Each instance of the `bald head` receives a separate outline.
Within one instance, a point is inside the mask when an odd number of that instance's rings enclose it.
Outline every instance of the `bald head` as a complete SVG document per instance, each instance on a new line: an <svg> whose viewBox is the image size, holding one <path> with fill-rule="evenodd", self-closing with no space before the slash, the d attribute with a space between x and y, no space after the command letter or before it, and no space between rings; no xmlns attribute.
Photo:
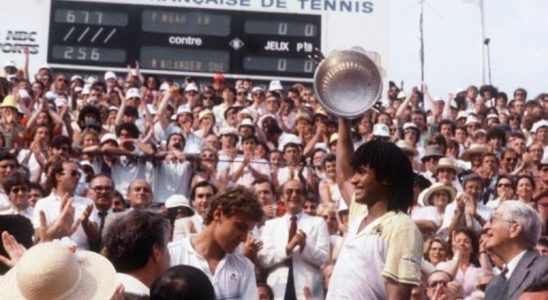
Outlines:
<svg viewBox="0 0 548 300"><path fill-rule="evenodd" d="M152 200L152 190L150 184L146 180L142 179L137 179L130 184L127 195L131 207L137 209L147 209L150 207Z"/></svg>

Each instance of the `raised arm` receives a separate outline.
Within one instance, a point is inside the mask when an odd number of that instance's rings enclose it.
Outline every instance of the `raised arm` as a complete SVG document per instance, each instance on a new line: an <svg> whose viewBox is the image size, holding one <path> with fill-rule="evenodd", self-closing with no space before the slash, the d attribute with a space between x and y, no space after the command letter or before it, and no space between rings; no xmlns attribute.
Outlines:
<svg viewBox="0 0 548 300"><path fill-rule="evenodd" d="M336 181L339 186L342 195L345 202L350 206L350 200L354 192L354 188L350 182L350 180L354 173L350 163L354 151L353 146L350 129L350 121L342 118L340 118L338 124L338 142L336 148L337 155L336 164Z"/></svg>

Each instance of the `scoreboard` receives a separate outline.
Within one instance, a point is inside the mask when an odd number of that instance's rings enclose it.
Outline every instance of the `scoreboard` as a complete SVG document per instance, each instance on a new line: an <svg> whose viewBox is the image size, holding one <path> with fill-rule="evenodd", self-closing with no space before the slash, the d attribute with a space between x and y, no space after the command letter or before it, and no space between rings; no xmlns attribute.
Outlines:
<svg viewBox="0 0 548 300"><path fill-rule="evenodd" d="M297 14L243 10L228 10L188 7L176 7L100 2L51 1L47 59L48 63L58 68L75 68L94 70L125 68L129 64L139 61L144 72L184 75L208 76L220 72L260 79L272 78L311 81L316 67L308 57L316 48L320 49L322 45L322 16L318 14Z"/></svg>

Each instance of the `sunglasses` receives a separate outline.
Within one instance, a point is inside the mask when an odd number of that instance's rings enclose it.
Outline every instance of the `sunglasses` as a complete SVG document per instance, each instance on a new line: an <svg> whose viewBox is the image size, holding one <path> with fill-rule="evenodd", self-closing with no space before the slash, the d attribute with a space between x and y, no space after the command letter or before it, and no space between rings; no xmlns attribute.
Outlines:
<svg viewBox="0 0 548 300"><path fill-rule="evenodd" d="M247 93L243 92L238 92L237 95L244 95Z"/></svg>
<svg viewBox="0 0 548 300"><path fill-rule="evenodd" d="M12 192L16 194L20 192L29 192L30 188L26 186L16 186L11 189L11 193Z"/></svg>
<svg viewBox="0 0 548 300"><path fill-rule="evenodd" d="M78 178L82 175L81 174L78 170L73 170L68 174L72 177L74 178ZM65 175L66 175L66 172L64 172L60 174Z"/></svg>
<svg viewBox="0 0 548 300"><path fill-rule="evenodd" d="M498 186L496 187L505 187L510 188L512 185L509 183L500 183L496 185Z"/></svg>
<svg viewBox="0 0 548 300"><path fill-rule="evenodd" d="M203 99L206 100L211 100L214 98L211 96L204 96Z"/></svg>

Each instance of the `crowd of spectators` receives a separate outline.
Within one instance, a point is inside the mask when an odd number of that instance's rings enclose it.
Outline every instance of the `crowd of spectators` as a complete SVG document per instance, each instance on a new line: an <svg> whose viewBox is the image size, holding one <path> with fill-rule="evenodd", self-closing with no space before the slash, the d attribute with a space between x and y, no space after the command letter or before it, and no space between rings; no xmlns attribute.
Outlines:
<svg viewBox="0 0 548 300"><path fill-rule="evenodd" d="M51 295L51 299L79 291L79 299L114 295L112 299L169 299L173 296L206 299L233 297L283 300L290 280L296 299L324 299L338 254L348 232L351 195L343 194L337 182L338 119L322 107L311 86L278 82L257 83L249 79L227 79L222 73L202 82L188 76L181 83L164 76L141 73L138 63L122 75L109 71L99 76L67 75L43 66L34 75L8 60L0 74L0 221L3 243L0 260L13 269L0 279L0 295L7 287L20 297ZM509 94L490 85L470 86L443 97L431 96L426 83L406 90L391 82L378 105L350 123L354 149L373 140L396 144L406 155L414 170L413 206L407 212L420 230L424 241L423 282L412 290L412 299L483 299L486 285L505 268L498 256L484 249L485 226L490 223L498 206L513 199L534 208L540 220L543 235L535 246L539 253L548 256L548 93L532 96L522 87ZM26 278L13 273L44 277L44 285L36 287ZM72 272L85 274L85 282L68 283ZM38 269L55 269L70 264L54 278ZM292 230L293 216L298 216L298 231ZM192 287L199 287L203 294L193 294ZM115 277L125 287L117 289Z"/></svg>

